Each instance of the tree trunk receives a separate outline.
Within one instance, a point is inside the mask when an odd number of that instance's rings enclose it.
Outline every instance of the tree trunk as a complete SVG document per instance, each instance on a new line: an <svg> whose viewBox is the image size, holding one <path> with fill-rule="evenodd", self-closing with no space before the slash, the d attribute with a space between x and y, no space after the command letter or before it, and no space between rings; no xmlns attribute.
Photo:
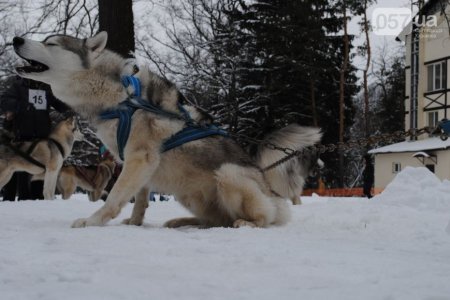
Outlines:
<svg viewBox="0 0 450 300"><path fill-rule="evenodd" d="M342 8L343 12L344 32L343 40L344 42L344 60L340 72L340 86L339 109L339 142L342 143L344 142L344 135L345 109L345 89L346 73L348 68L349 58L349 43L347 13L347 9L346 0L343 0ZM339 153L339 183L340 187L344 187L344 153L340 148Z"/></svg>
<svg viewBox="0 0 450 300"><path fill-rule="evenodd" d="M368 78L368 74L370 66L371 60L371 48L369 34L369 25L367 17L367 4L368 0L364 0L364 11L363 16L364 26L365 38L366 36L367 58L366 67L363 73L364 81L364 100L365 104L364 109L365 131L365 136L368 137L369 135L369 129L370 125L369 120L369 99Z"/></svg>
<svg viewBox="0 0 450 300"><path fill-rule="evenodd" d="M313 75L310 80L310 94L311 98L312 116L313 127L318 127L317 107L316 103L315 86L315 80Z"/></svg>
<svg viewBox="0 0 450 300"><path fill-rule="evenodd" d="M131 58L135 50L134 30L134 26L132 4L132 0L98 0L99 8L99 31L107 31L108 37L107 48L127 58Z"/></svg>

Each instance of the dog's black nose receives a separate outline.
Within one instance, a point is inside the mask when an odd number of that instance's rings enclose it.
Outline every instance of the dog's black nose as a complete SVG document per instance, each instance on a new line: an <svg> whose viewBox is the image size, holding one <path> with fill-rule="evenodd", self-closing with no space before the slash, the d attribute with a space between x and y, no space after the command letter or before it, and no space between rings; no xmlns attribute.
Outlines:
<svg viewBox="0 0 450 300"><path fill-rule="evenodd" d="M13 40L13 46L16 47L23 45L25 41L23 38L19 37L14 37Z"/></svg>

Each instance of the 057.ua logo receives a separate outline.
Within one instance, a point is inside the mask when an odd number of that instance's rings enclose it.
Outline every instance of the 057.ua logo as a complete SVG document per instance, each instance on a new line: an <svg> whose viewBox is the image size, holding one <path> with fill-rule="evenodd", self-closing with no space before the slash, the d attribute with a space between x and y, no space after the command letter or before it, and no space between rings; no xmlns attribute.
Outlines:
<svg viewBox="0 0 450 300"><path fill-rule="evenodd" d="M431 27L437 27L437 18L435 15L427 16L423 15L420 19L417 15L413 20L413 15L411 10L407 8L377 8L372 12L371 23L374 34L379 35L384 35L395 36L399 35L402 30L411 22L419 28L424 26Z"/></svg>

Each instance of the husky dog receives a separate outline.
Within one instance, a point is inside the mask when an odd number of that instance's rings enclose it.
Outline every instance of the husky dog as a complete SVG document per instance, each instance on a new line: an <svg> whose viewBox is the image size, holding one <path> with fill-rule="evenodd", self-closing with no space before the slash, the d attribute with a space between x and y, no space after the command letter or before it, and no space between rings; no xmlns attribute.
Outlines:
<svg viewBox="0 0 450 300"><path fill-rule="evenodd" d="M239 227L243 226L260 227L286 223L289 218L289 205L281 196L271 192L273 188L261 169L275 161L266 161L262 153L258 162L250 156L232 139L221 136L213 136L190 142L166 152L160 150L163 142L185 127L185 121L138 109L133 115L129 137L123 152L123 170L103 206L89 217L75 220L72 227L101 226L119 214L123 206L135 195L135 202L131 217L124 220L124 224L142 225L150 190L172 195L195 216L167 221L165 226L174 228L188 225L204 227L222 226L229 227ZM16 37L13 41L14 49L19 56L30 64L16 69L20 76L37 80L50 84L54 95L66 103L88 120L97 131L97 135L118 160L119 152L117 141L118 119L106 120L99 118L99 114L108 109L113 109L132 92L132 87L124 88L120 76L132 74L132 66L128 61L105 48L107 40L107 32L101 32L94 37L81 39L60 35L49 36L43 42ZM180 106L181 94L174 85L143 68L135 76L140 79L143 98L171 113L181 115ZM292 125L293 137L287 131L279 139L278 146L286 146L284 138L290 142L295 141L295 150L316 143L321 139L320 130ZM196 120L202 117L194 107L186 104L182 107ZM278 133L273 133L272 138L278 137ZM288 180L280 177L279 181Z"/></svg>
<svg viewBox="0 0 450 300"><path fill-rule="evenodd" d="M266 178L271 187L272 192L283 197L291 200L294 205L299 205L302 203L300 197L306 180L308 176L316 176L319 170L323 168L324 164L316 152L305 152L302 156L294 158L290 161L268 170L265 173ZM316 128L304 128L300 132L298 126L292 124L272 134L266 136L265 141L278 145L282 144L286 147L292 149L297 149L309 146L310 141L318 140ZM256 158L257 164L262 165L266 162L276 162L283 158L286 154L280 151L270 149L260 144Z"/></svg>
<svg viewBox="0 0 450 300"><path fill-rule="evenodd" d="M111 178L113 174L116 163L108 158L98 164L98 166L86 167L77 167L72 165L64 166L61 169L57 181L57 190L62 194L62 198L65 200L69 199L75 191L77 187L79 187L88 192L89 200L92 201L97 201L102 195L106 186ZM35 175L31 180L40 180L44 177L41 175Z"/></svg>
<svg viewBox="0 0 450 300"><path fill-rule="evenodd" d="M49 200L54 199L56 185L58 174L63 164L64 159L70 154L75 140L81 140L83 136L77 126L77 121L72 116L58 123L51 133L48 139L41 139L31 148L32 142L24 142L13 146L18 148L22 153L32 150L29 155L32 159L45 166L45 169L13 151L8 145L0 144L0 189L10 180L14 172L19 171L24 171L31 174L40 176L44 181L44 187L43 192L44 198Z"/></svg>

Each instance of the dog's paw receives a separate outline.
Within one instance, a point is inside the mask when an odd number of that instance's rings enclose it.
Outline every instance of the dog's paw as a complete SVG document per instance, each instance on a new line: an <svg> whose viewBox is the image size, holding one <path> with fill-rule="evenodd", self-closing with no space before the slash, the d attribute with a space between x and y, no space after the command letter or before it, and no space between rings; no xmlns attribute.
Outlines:
<svg viewBox="0 0 450 300"><path fill-rule="evenodd" d="M143 224L143 220L139 220L132 218L127 218L122 221L122 224L129 225L141 226Z"/></svg>
<svg viewBox="0 0 450 300"><path fill-rule="evenodd" d="M87 219L81 218L79 219L78 219L73 222L71 227L74 228L83 228L87 226Z"/></svg>
<svg viewBox="0 0 450 300"><path fill-rule="evenodd" d="M242 219L237 219L239 220L234 221L233 226L234 228L247 227L255 228L258 226L255 223L247 221Z"/></svg>
<svg viewBox="0 0 450 300"><path fill-rule="evenodd" d="M47 200L55 200L56 198L56 196L52 194L45 194L44 192L44 199Z"/></svg>
<svg viewBox="0 0 450 300"><path fill-rule="evenodd" d="M183 226L181 225L180 225L177 219L173 219L175 220L170 220L165 222L163 225L163 227L170 228L177 228Z"/></svg>
<svg viewBox="0 0 450 300"><path fill-rule="evenodd" d="M74 221L72 225L72 228L81 228L91 226L103 226L104 224L102 221L97 218L89 217L91 218L81 218Z"/></svg>

